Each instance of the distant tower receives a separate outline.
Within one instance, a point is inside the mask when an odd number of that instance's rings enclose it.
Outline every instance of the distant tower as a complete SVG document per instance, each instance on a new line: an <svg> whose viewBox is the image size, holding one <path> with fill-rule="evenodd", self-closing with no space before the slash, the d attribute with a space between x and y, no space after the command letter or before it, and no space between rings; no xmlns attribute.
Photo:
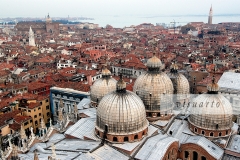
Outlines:
<svg viewBox="0 0 240 160"><path fill-rule="evenodd" d="M208 24L212 24L212 17L213 15L212 4L209 12L208 20Z"/></svg>
<svg viewBox="0 0 240 160"><path fill-rule="evenodd" d="M46 23L52 23L52 19L50 17L48 12L48 15L46 19Z"/></svg>
<svg viewBox="0 0 240 160"><path fill-rule="evenodd" d="M32 29L30 25L29 34L29 46L35 46L34 31L33 33Z"/></svg>

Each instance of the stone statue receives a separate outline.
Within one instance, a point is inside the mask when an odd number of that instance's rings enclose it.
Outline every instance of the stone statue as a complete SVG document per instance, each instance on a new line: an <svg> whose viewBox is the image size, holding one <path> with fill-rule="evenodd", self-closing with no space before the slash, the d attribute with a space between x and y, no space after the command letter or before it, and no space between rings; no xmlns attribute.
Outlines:
<svg viewBox="0 0 240 160"><path fill-rule="evenodd" d="M52 148L51 146L52 152L52 159L56 159L56 154L55 150L56 148L54 144L52 142Z"/></svg>
<svg viewBox="0 0 240 160"><path fill-rule="evenodd" d="M49 123L49 127L53 126L52 125L52 121L50 117Z"/></svg>
<svg viewBox="0 0 240 160"><path fill-rule="evenodd" d="M34 138L35 136L33 132L33 127L30 127L31 133L31 138Z"/></svg>

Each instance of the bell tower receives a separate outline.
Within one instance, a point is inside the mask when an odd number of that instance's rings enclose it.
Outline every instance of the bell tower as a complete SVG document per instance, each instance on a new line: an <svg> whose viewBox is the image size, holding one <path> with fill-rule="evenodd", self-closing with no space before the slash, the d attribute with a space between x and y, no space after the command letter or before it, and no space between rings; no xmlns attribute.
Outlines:
<svg viewBox="0 0 240 160"><path fill-rule="evenodd" d="M208 20L208 24L212 24L212 17L213 15L212 4L209 12Z"/></svg>
<svg viewBox="0 0 240 160"><path fill-rule="evenodd" d="M37 46L35 45L34 32L32 30L31 26L30 25L29 34L29 46Z"/></svg>

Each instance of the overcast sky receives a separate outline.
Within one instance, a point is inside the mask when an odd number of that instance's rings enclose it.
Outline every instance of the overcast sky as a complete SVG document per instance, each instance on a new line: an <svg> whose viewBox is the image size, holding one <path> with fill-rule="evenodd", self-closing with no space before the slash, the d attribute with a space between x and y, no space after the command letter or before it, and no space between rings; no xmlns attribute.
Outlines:
<svg viewBox="0 0 240 160"><path fill-rule="evenodd" d="M51 17L67 17L68 15L71 17L79 16L83 16L93 18L96 16L117 15L121 16L122 15L138 15L142 16L159 15L204 15L208 14L211 3L213 6L213 10L215 15L220 14L240 14L240 0L0 0L0 17L45 17L49 11Z"/></svg>

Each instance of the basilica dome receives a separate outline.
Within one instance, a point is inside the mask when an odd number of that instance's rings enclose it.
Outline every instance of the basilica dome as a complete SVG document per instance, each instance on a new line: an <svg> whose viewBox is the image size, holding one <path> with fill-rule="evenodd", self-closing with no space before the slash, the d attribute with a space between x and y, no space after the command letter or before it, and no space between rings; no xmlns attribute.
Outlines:
<svg viewBox="0 0 240 160"><path fill-rule="evenodd" d="M91 100L93 105L98 104L102 98L102 97L111 92L115 90L116 89L116 85L117 81L113 78L111 78L111 72L105 67L102 71L102 78L95 81L93 85L91 86L90 95Z"/></svg>
<svg viewBox="0 0 240 160"><path fill-rule="evenodd" d="M172 113L173 105L172 103L173 85L170 79L167 75L166 73L160 71L160 69L162 65L161 61L155 55L147 61L148 71L148 72L139 76L135 82L133 89L134 92L140 97L143 102L145 106L146 111L148 120L152 121L154 120L163 119L167 119L171 117Z"/></svg>
<svg viewBox="0 0 240 160"><path fill-rule="evenodd" d="M177 64L172 64L170 68L170 73L168 75L170 78L173 84L174 92L174 102L177 103L181 103L188 102L188 100L190 96L190 86L188 81L186 77L182 74L178 72L178 68Z"/></svg>
<svg viewBox="0 0 240 160"><path fill-rule="evenodd" d="M233 115L232 107L230 103L223 95L219 94L218 93L218 86L214 79L212 83L208 85L208 93L206 94L202 94L196 97L191 104L189 121L191 130L198 134L201 134L207 137L220 137L227 136L230 134L231 128L233 124L232 119L232 113Z"/></svg>
<svg viewBox="0 0 240 160"><path fill-rule="evenodd" d="M148 124L149 124L146 118L145 108L143 103L139 97L135 93L126 90L126 84L121 77L115 86L116 90L112 92L103 97L98 106L97 110L96 129L96 133L99 137L103 137L105 129L106 124L107 126L107 138L109 141L116 142L132 141L141 139L145 135L147 134Z"/></svg>

